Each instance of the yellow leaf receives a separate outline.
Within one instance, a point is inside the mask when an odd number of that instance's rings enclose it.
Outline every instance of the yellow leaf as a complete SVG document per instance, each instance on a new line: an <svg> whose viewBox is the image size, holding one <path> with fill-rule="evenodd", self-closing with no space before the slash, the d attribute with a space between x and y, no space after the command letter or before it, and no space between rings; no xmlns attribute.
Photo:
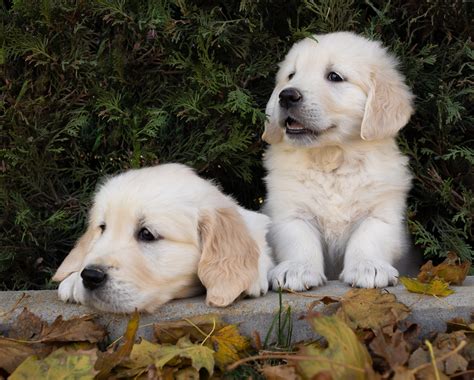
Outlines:
<svg viewBox="0 0 474 380"><path fill-rule="evenodd" d="M210 375L212 375L214 366L214 351L209 348L202 345L191 343L188 337L183 337L178 341L176 345L162 345L159 351L159 357L155 362L155 366L158 368L163 368L167 363L176 358L189 358L193 367L198 371L202 368L206 369Z"/></svg>
<svg viewBox="0 0 474 380"><path fill-rule="evenodd" d="M415 279L404 277L400 277L400 282L404 285L407 290L411 292L443 297L452 294L455 290L450 289L448 283L442 280L437 279L433 280L428 283L423 283Z"/></svg>
<svg viewBox="0 0 474 380"><path fill-rule="evenodd" d="M460 258L453 252L448 252L447 257L440 265L434 266L430 260L422 266L418 275L418 279L420 282L427 283L435 279L439 279L449 283L450 284L461 285L465 279L469 271L471 264L469 261L461 262Z"/></svg>
<svg viewBox="0 0 474 380"><path fill-rule="evenodd" d="M124 342L116 351L112 352L106 352L101 354L98 359L94 367L100 371L96 378L101 379L109 378L108 377L113 368L128 358L133 347L134 346L135 336L138 329L139 321L139 314L136 310L132 315L127 325L127 328L124 335Z"/></svg>
<svg viewBox="0 0 474 380"><path fill-rule="evenodd" d="M239 360L239 352L249 348L249 340L240 334L236 325L228 325L217 331L211 338L215 352L214 356L216 363L223 370L227 365Z"/></svg>
<svg viewBox="0 0 474 380"><path fill-rule="evenodd" d="M97 352L95 349L87 351L68 352L63 348L55 351L43 360L39 360L36 356L31 356L24 361L11 375L8 379L19 380L36 379L34 380L51 379L60 380L73 379L84 380L93 379L97 372L94 368L94 364L97 358Z"/></svg>
<svg viewBox="0 0 474 380"><path fill-rule="evenodd" d="M397 301L396 296L390 293L383 292L379 289L352 289L345 294L341 300L341 305L336 314L339 317L351 327L354 329L358 328L371 329L382 328L386 326L395 324L404 319L409 315L410 309L402 303Z"/></svg>
<svg viewBox="0 0 474 380"><path fill-rule="evenodd" d="M175 321L165 321L154 324L154 332L158 343L165 343L176 344L177 341L184 336L189 336L191 342L202 341L213 331L216 331L224 326L224 324L219 316L215 314L208 314L201 316L195 316L187 319Z"/></svg>
<svg viewBox="0 0 474 380"><path fill-rule="evenodd" d="M347 379L362 380L366 379L373 374L371 358L365 346L360 342L352 329L338 317L334 316L320 316L311 319L312 326L316 333L325 337L328 343L328 347L324 349L315 344L303 345L300 346L299 354L303 355L314 356L313 360L298 360L294 362L302 376L309 379L321 372L330 371L331 375L334 380L343 380Z"/></svg>

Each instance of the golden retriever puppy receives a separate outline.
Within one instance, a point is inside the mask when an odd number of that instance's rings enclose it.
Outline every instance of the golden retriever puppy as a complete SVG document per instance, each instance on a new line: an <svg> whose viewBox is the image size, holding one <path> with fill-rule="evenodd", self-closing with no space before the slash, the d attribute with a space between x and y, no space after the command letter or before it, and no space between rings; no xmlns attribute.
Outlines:
<svg viewBox="0 0 474 380"><path fill-rule="evenodd" d="M279 286L296 290L303 290L323 284L327 278L338 278L351 285L365 288L384 287L397 282L398 275L397 264L407 257L408 247L404 218L407 194L411 186L411 177L407 158L401 154L395 140L398 131L406 125L413 111L412 104L413 96L397 68L397 60L379 43L348 32L337 32L304 39L293 46L280 66L276 80L276 85L266 108L268 117L263 137L270 145L265 155L267 197L264 212L273 219L268 237L277 257L277 265L269 274L274 289Z"/></svg>
<svg viewBox="0 0 474 380"><path fill-rule="evenodd" d="M165 164L158 166L128 171L107 180L96 193L90 213L87 230L57 270L53 280L61 281L58 292L61 300L86 304L105 311L122 312L131 312L135 309L151 312L171 299L193 296L201 292L204 286L207 291L206 302L211 306L226 307L242 294L257 296L267 293L268 285L267 272L273 266L265 237L270 220L267 216L243 209L232 198L221 193L215 185L199 177L188 167L178 164Z"/></svg>

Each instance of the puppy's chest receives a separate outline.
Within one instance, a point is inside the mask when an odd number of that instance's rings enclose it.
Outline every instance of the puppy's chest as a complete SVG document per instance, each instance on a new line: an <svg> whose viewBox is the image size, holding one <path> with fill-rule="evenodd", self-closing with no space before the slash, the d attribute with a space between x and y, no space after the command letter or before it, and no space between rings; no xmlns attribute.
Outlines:
<svg viewBox="0 0 474 380"><path fill-rule="evenodd" d="M369 173L364 169L363 165L344 165L333 170L322 170L319 166L315 165L298 175L297 181L300 185L301 197L304 202L303 208L314 218L320 228L328 235L339 235L350 228L353 223L364 217L370 212L375 182Z"/></svg>

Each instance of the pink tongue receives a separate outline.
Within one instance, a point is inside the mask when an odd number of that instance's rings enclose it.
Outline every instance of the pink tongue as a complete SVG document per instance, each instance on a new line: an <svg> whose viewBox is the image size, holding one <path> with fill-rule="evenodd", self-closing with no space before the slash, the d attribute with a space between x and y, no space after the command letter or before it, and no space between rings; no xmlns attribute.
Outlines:
<svg viewBox="0 0 474 380"><path fill-rule="evenodd" d="M304 126L297 122L292 122L290 125L289 123L287 127L291 129L297 129L299 130L304 129Z"/></svg>

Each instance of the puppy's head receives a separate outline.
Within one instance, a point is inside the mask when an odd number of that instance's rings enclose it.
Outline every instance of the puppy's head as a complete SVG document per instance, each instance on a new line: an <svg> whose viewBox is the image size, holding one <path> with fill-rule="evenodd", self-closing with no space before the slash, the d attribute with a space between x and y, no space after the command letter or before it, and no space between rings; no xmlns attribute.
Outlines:
<svg viewBox="0 0 474 380"><path fill-rule="evenodd" d="M333 144L342 144L353 139L374 140L392 137L407 123L413 111L412 104L413 96L397 69L397 60L378 43L349 32L337 32L305 39L295 44L280 65L275 88L267 105L266 111L267 117L263 139L271 144L283 142L293 146L321 146Z"/></svg>
<svg viewBox="0 0 474 380"><path fill-rule="evenodd" d="M221 193L215 186L197 176L188 168L174 163L155 167L129 171L108 180L97 192L90 214L87 230L58 269L53 280L62 282L59 289L61 298L87 304L106 311L129 312L135 309L151 311L171 299L195 295L202 291L202 285L207 287L207 303L225 307L241 294L258 275L258 249L237 210L235 202Z"/></svg>

